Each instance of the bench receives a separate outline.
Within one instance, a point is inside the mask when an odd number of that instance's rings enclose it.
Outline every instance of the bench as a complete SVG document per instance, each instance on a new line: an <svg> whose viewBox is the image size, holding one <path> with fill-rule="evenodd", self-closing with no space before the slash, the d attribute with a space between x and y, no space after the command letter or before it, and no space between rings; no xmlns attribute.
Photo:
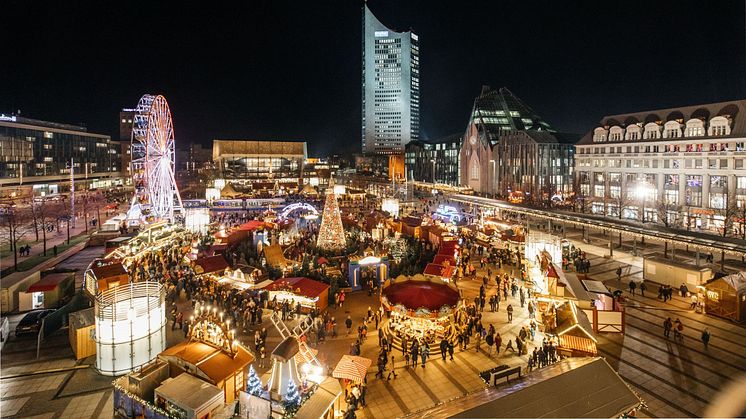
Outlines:
<svg viewBox="0 0 746 419"><path fill-rule="evenodd" d="M503 364L489 370L484 371L479 374L485 383L490 384L492 381L492 374L503 371L509 368L509 366L504 364Z"/></svg>
<svg viewBox="0 0 746 419"><path fill-rule="evenodd" d="M506 382L509 382L510 375L517 374L520 379L521 375L521 366L517 366L512 368L503 370L503 371L492 373L491 378L491 383L496 386L497 384L497 380L502 378L506 378Z"/></svg>

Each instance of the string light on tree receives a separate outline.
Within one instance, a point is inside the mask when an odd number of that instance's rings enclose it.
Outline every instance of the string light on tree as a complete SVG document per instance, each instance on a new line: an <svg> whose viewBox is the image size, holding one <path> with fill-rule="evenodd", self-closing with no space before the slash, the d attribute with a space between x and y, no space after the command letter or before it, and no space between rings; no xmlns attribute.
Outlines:
<svg viewBox="0 0 746 419"><path fill-rule="evenodd" d="M322 220L318 235L317 246L322 249L332 250L337 249L343 249L346 244L345 236L341 218L341 213L338 206L336 196L331 184L327 191L324 209L323 208Z"/></svg>
<svg viewBox="0 0 746 419"><path fill-rule="evenodd" d="M301 397L297 387L294 381L290 377L288 384L287 391L283 399L283 403L286 410L293 411L300 406L301 401Z"/></svg>
<svg viewBox="0 0 746 419"><path fill-rule="evenodd" d="M247 386L247 392L252 395L256 396L260 396L264 391L261 381L252 365L251 365L249 370Z"/></svg>

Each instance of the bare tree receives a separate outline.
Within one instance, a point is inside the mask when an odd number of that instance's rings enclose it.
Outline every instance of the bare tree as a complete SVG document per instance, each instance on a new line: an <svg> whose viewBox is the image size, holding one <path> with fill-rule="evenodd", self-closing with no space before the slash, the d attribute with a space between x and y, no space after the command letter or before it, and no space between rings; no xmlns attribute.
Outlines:
<svg viewBox="0 0 746 419"><path fill-rule="evenodd" d="M678 214L678 205L672 203L664 197L659 197L654 204L656 212L657 219L659 223L666 227L673 227L677 225L678 221L678 215L672 220L668 215L672 212Z"/></svg>
<svg viewBox="0 0 746 419"><path fill-rule="evenodd" d="M616 214L619 219L623 219L623 211L627 208L633 203L633 199L631 198L627 188L620 188L619 194L615 197L611 197L610 200L616 206L617 210L617 214Z"/></svg>
<svg viewBox="0 0 746 419"><path fill-rule="evenodd" d="M33 230L33 216L29 207L23 206L18 206L12 203L4 205L0 219L2 219L2 226L8 228L8 238L10 245L10 249L13 253L14 261L14 269L17 269L18 263L18 242Z"/></svg>
<svg viewBox="0 0 746 419"><path fill-rule="evenodd" d="M736 232L740 238L746 240L746 202L742 202L741 205L736 205L735 224L736 224L735 229Z"/></svg>
<svg viewBox="0 0 746 419"><path fill-rule="evenodd" d="M734 224L737 217L741 210L738 207L734 202L728 202L723 208L715 209L714 211L715 215L722 217L722 227L718 229L719 233L722 237L727 237L733 230Z"/></svg>

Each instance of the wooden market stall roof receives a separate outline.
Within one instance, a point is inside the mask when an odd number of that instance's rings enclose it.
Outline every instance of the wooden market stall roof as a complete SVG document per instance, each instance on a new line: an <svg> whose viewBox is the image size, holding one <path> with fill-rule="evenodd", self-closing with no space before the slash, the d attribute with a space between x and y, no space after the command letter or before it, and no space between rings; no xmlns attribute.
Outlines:
<svg viewBox="0 0 746 419"><path fill-rule="evenodd" d="M165 382L155 389L156 393L181 407L185 407L197 411L221 395L220 401L223 402L222 396L223 390L205 381L193 376L188 373L183 373Z"/></svg>
<svg viewBox="0 0 746 419"><path fill-rule="evenodd" d="M583 337L575 336L566 334L559 337L558 347L580 352L584 353L588 356L597 356L597 348L596 344L593 340Z"/></svg>
<svg viewBox="0 0 746 419"><path fill-rule="evenodd" d="M455 260L453 256L451 255L443 254L439 254L434 257L432 264L443 265L445 261L446 262L447 262L451 265L455 265Z"/></svg>
<svg viewBox="0 0 746 419"><path fill-rule="evenodd" d="M271 225L262 221L256 220L251 220L243 224L238 227L239 230L248 231L254 231L254 230L266 228L271 227Z"/></svg>
<svg viewBox="0 0 746 419"><path fill-rule="evenodd" d="M26 293L38 292L42 292L54 290L60 283L68 279L73 278L72 273L52 273L54 274L49 274L41 278L40 280L33 284L27 289Z"/></svg>
<svg viewBox="0 0 746 419"><path fill-rule="evenodd" d="M197 259L195 262L195 272L198 274L203 274L221 272L230 266L222 255L215 255Z"/></svg>
<svg viewBox="0 0 746 419"><path fill-rule="evenodd" d="M237 345L237 350L235 356L231 356L224 351L202 342L198 341L191 341L187 340L169 348L159 354L159 358L169 361L178 359L197 368L203 374L216 384L238 371L242 371L254 360L254 356L246 349L242 345Z"/></svg>
<svg viewBox="0 0 746 419"><path fill-rule="evenodd" d="M428 263L423 273L426 275L430 275L435 276L446 278L451 278L455 270L455 266L446 266L434 263Z"/></svg>
<svg viewBox="0 0 746 419"><path fill-rule="evenodd" d="M521 379L517 384L509 386L491 387L462 396L430 409L412 413L406 418L435 417L464 418L532 418L553 417L596 418L616 418L639 406L641 401L604 358L581 357L583 358L570 358L537 370Z"/></svg>
<svg viewBox="0 0 746 419"><path fill-rule="evenodd" d="M291 287L296 294L309 298L315 298L328 290L329 286L328 284L304 277L294 277L292 278L281 278L268 285L265 289L269 291L273 291L285 289Z"/></svg>
<svg viewBox="0 0 746 419"><path fill-rule="evenodd" d="M332 377L328 377L322 382L321 382L309 399L305 401L295 415L297 418L322 418L332 407L337 398L344 392L338 380Z"/></svg>
<svg viewBox="0 0 746 419"><path fill-rule="evenodd" d="M584 311L578 309L574 302L569 300L556 309L557 322L557 326L554 332L559 336L569 334L577 336L586 337L596 342L593 332L593 327L590 321Z"/></svg>
<svg viewBox="0 0 746 419"><path fill-rule="evenodd" d="M122 275L128 275L127 271L122 263L113 263L107 265L95 267L91 268L91 273L95 276L96 280L100 280L105 278L114 277Z"/></svg>
<svg viewBox="0 0 746 419"><path fill-rule="evenodd" d="M295 264L294 262L285 258L282 248L279 244L273 244L275 245L264 246L263 251L268 265L275 267L281 268L285 268L291 266Z"/></svg>

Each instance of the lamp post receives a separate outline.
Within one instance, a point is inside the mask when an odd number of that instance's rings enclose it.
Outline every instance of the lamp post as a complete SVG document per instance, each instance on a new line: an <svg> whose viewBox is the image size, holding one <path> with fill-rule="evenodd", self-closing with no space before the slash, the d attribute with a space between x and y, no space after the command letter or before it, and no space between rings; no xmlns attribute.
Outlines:
<svg viewBox="0 0 746 419"><path fill-rule="evenodd" d="M432 164L432 180L433 184L436 184L436 160L437 159L433 158L430 160Z"/></svg>
<svg viewBox="0 0 746 419"><path fill-rule="evenodd" d="M645 223L645 205L647 197L651 191L650 185L647 181L643 181L636 186L635 192L638 198L641 202L642 212L641 219L642 223Z"/></svg>

